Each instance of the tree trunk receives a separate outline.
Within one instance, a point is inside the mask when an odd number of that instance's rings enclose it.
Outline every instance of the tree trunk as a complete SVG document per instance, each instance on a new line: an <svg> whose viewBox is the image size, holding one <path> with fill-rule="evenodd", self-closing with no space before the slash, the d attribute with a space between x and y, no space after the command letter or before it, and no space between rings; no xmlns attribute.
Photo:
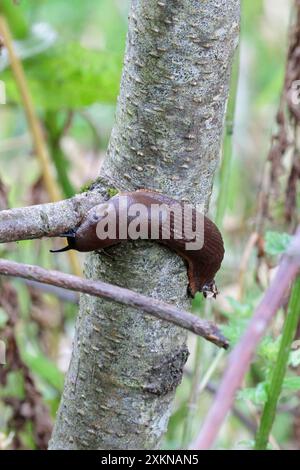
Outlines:
<svg viewBox="0 0 300 470"><path fill-rule="evenodd" d="M238 43L239 27L239 0L132 0L126 51L115 125L112 134L107 157L96 185L103 187L131 190L142 188L156 189L173 197L208 206L214 173L218 164L233 53ZM49 449L118 449L157 448L166 430L176 388L181 380L183 367L187 359L186 333L180 328L152 318L140 311L82 294L71 362ZM105 280L180 306L187 306L186 290L187 284L186 268L180 258L163 247L151 242L141 241L122 244L110 250L110 257L94 252L87 257L85 271L86 277Z"/></svg>

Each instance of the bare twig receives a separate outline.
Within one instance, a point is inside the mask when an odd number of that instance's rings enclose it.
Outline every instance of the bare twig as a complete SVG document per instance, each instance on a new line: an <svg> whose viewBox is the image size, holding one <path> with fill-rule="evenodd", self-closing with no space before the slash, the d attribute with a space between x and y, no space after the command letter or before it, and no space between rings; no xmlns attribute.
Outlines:
<svg viewBox="0 0 300 470"><path fill-rule="evenodd" d="M275 277L256 310L245 333L231 354L228 367L225 373L214 402L207 415L206 419L199 435L192 448L199 449L206 449L211 447L217 436L221 426L234 400L235 394L242 382L244 376L248 368L256 348L260 340L266 331L270 322L282 304L286 292L296 276L300 265L300 225L296 234L293 238L290 247L280 263L277 273Z"/></svg>
<svg viewBox="0 0 300 470"><path fill-rule="evenodd" d="M212 323L198 318L190 313L172 306L126 289L99 281L93 281L55 271L46 270L37 266L22 264L0 259L0 274L8 276L19 277L44 283L67 289L84 293L103 298L136 308L140 308L151 315L163 320L173 323L194 333L204 338L220 347L227 349L229 344L217 327Z"/></svg>
<svg viewBox="0 0 300 470"><path fill-rule="evenodd" d="M29 239L36 239L45 236L50 237L54 237L66 232L70 229L75 228L81 221L87 210L96 205L104 201L105 197L104 191L100 193L96 191L92 191L77 195L72 198L54 203L50 203L31 206L0 211L0 243L10 242Z"/></svg>

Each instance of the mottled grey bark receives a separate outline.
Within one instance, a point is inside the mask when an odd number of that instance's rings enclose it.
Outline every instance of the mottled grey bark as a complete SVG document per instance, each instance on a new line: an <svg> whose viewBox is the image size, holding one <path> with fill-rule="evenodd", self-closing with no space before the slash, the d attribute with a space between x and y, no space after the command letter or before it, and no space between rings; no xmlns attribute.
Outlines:
<svg viewBox="0 0 300 470"><path fill-rule="evenodd" d="M238 41L239 23L239 0L133 0L129 20L129 29L123 74L116 118L108 153L98 186L106 185L120 189L153 188L172 196L208 205L214 173L218 162L232 59ZM132 309L87 296L82 296L72 358L55 427L50 445L51 449L72 449L85 448L108 449L157 448L166 429L176 387L181 379L183 366L187 358L184 330L141 314ZM181 259L165 248L146 242L133 242L110 249L111 258L93 252L86 261L86 275L91 278L105 280L181 306L186 306L186 271Z"/></svg>

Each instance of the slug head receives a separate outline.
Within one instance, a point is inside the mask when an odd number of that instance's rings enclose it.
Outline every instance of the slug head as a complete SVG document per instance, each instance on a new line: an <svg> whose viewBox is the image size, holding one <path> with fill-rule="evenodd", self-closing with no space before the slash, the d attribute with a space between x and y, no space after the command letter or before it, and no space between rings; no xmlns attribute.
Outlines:
<svg viewBox="0 0 300 470"><path fill-rule="evenodd" d="M216 298L217 294L219 293L216 285L214 280L211 281L206 283L205 283L202 288L202 292L204 297L207 298Z"/></svg>

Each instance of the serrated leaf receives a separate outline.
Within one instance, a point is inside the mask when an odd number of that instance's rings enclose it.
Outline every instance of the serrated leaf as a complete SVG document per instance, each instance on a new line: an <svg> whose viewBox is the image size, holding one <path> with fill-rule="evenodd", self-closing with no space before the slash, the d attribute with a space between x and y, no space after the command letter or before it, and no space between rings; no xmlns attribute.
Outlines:
<svg viewBox="0 0 300 470"><path fill-rule="evenodd" d="M258 351L258 355L263 358L263 359L272 363L273 363L277 360L278 356L279 348L280 348L281 336L277 337L275 341L271 336L266 336L262 341L259 347Z"/></svg>
<svg viewBox="0 0 300 470"><path fill-rule="evenodd" d="M71 44L55 46L37 57L33 57L24 61L26 75L29 87L36 107L46 110L56 111L62 109L73 109L86 107L96 102L114 103L117 97L121 72L122 58L118 55L88 49L75 42ZM21 102L14 78L9 70L4 73L2 79L6 82L7 102Z"/></svg>
<svg viewBox="0 0 300 470"><path fill-rule="evenodd" d="M252 315L253 311L253 306L247 303L242 303L232 297L228 296L227 295L227 299L229 303L234 311L234 314L237 315L242 318L248 318Z"/></svg>
<svg viewBox="0 0 300 470"><path fill-rule="evenodd" d="M237 397L238 399L243 400L249 400L255 404L256 405L263 405L267 401L268 395L268 386L267 382L260 382L256 387L250 388L245 388L239 391Z"/></svg>
<svg viewBox="0 0 300 470"><path fill-rule="evenodd" d="M230 341L231 346L233 346L237 343L245 329L248 323L248 321L243 320L239 319L241 320L232 320L226 325L222 325L222 332L226 338Z"/></svg>
<svg viewBox="0 0 300 470"><path fill-rule="evenodd" d="M274 256L279 255L285 252L291 240L291 236L289 234L270 231L268 231L265 236L265 251L270 255Z"/></svg>

